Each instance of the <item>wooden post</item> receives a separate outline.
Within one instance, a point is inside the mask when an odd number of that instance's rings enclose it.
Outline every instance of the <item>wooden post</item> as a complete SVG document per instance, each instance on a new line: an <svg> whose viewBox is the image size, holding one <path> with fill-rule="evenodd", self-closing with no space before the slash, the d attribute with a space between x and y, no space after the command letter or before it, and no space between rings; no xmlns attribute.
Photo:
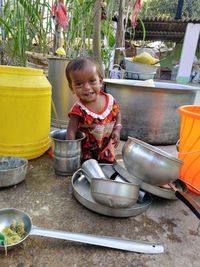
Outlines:
<svg viewBox="0 0 200 267"><path fill-rule="evenodd" d="M94 4L94 17L93 34L93 46L94 56L98 62L103 72L103 68L101 54L101 9L102 11L101 5L101 1L97 0L96 0Z"/></svg>
<svg viewBox="0 0 200 267"><path fill-rule="evenodd" d="M175 19L181 19L182 15L182 12L184 0L178 0L178 3L176 12Z"/></svg>

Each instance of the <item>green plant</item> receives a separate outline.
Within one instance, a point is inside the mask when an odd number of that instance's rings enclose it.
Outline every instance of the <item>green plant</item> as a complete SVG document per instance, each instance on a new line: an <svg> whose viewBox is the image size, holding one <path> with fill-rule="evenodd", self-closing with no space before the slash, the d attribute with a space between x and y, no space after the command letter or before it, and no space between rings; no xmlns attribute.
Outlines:
<svg viewBox="0 0 200 267"><path fill-rule="evenodd" d="M67 1L68 11L70 15L69 22L68 30L67 33L64 33L64 46L66 47L67 51L67 56L71 58L75 57L79 55L83 55L92 49L91 42L90 40L92 36L93 16L93 1L77 0L73 0L75 1Z"/></svg>
<svg viewBox="0 0 200 267"><path fill-rule="evenodd" d="M55 28L51 14L51 10L54 0L5 0L3 8L3 16L0 17L0 28L4 30L4 44L0 52L4 54L5 64L26 66L26 51L35 51L41 53L53 53L54 49L53 45L55 38ZM94 55L93 46L92 42L93 38L94 8L94 0L67 0L63 2L67 7L69 15L69 23L67 32L62 32L61 34L63 42L62 43L67 52L67 57L74 58L80 55ZM106 17L101 22L101 47L103 63L107 66L113 49L114 49L116 41L115 35L115 31L112 24L112 20L114 13L116 10L116 0L108 0L104 2L106 13Z"/></svg>
<svg viewBox="0 0 200 267"><path fill-rule="evenodd" d="M4 25L5 37L5 42L4 53L9 60L9 64L20 65L24 66L26 63L26 56L25 52L32 49L34 45L37 46L38 51L43 53L47 51L48 42L47 35L49 30L50 33L51 27L45 27L44 20L44 9L50 10L50 7L47 1L43 1L43 3L39 0L16 0L12 1L10 0L6 0L3 9L4 18L0 18L0 25Z"/></svg>

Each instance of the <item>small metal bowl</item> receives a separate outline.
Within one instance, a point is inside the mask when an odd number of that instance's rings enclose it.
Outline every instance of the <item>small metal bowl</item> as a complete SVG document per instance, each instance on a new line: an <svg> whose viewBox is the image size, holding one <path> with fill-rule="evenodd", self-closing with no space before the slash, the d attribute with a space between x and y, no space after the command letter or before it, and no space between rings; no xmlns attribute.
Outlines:
<svg viewBox="0 0 200 267"><path fill-rule="evenodd" d="M7 187L15 185L23 181L25 178L27 170L28 162L29 161L24 158L11 156L1 156L0 159L0 187Z"/></svg>

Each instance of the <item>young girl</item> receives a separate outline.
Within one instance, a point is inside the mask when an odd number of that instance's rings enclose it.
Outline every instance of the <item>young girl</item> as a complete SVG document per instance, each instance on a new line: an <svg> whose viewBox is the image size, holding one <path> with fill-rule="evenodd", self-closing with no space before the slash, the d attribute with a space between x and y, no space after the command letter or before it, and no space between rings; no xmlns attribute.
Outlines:
<svg viewBox="0 0 200 267"><path fill-rule="evenodd" d="M69 120L66 139L71 140L75 140L77 131L79 130L85 133L86 137L83 141L82 146L82 162L88 159L93 158L101 162L108 163L112 163L114 159L114 149L118 146L120 139L120 131L122 127L121 122L121 117L119 107L119 105L112 96L101 91L101 87L103 82L103 75L101 74L100 67L95 59L87 57L80 57L70 62L66 68L66 76L71 90L80 99L74 104L69 113Z"/></svg>

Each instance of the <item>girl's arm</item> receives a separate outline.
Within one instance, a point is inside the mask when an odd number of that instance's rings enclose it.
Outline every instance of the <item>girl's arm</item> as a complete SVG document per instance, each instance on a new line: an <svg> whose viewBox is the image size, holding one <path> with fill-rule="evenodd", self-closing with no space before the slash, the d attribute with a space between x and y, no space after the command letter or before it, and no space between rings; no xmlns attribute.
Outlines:
<svg viewBox="0 0 200 267"><path fill-rule="evenodd" d="M122 127L121 120L121 115L120 110L117 116L116 121L116 122L113 129L112 136L111 135L112 139L112 143L113 143L115 148L119 145L120 139L120 132Z"/></svg>
<svg viewBox="0 0 200 267"><path fill-rule="evenodd" d="M120 129L122 128L121 121L121 115L120 110L117 116L116 121L116 122L114 126L115 127L117 128L118 125Z"/></svg>
<svg viewBox="0 0 200 267"><path fill-rule="evenodd" d="M68 140L75 140L76 138L76 134L79 128L79 123L80 119L79 116L73 115L71 115L69 121L67 129L66 138Z"/></svg>

